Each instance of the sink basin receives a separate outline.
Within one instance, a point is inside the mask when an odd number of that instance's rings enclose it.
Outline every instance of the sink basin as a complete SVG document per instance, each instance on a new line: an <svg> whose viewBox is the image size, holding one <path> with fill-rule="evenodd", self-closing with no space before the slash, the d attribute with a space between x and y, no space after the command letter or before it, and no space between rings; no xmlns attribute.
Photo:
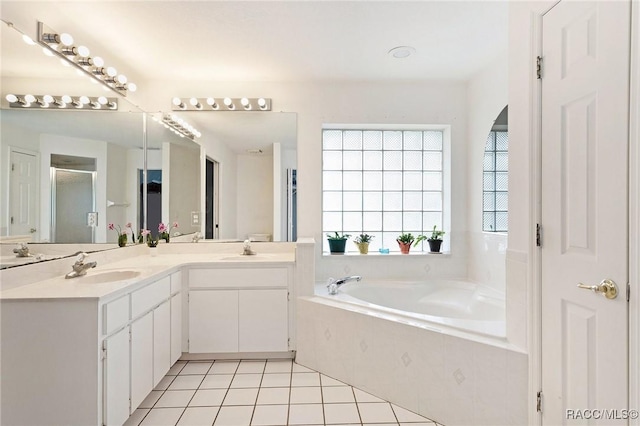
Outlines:
<svg viewBox="0 0 640 426"><path fill-rule="evenodd" d="M237 255L222 257L221 260L230 260L245 261L260 260L264 260L272 258L274 256L267 254L257 254L255 255Z"/></svg>
<svg viewBox="0 0 640 426"><path fill-rule="evenodd" d="M91 284L106 283L111 282L122 281L134 278L140 275L140 271L126 270L121 271L111 271L100 273L94 273L92 274L90 270L86 275L76 278L72 279L77 282Z"/></svg>

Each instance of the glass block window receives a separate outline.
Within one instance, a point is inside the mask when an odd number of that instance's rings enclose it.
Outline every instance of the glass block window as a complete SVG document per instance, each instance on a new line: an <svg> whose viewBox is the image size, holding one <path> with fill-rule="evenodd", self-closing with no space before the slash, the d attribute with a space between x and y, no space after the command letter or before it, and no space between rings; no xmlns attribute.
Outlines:
<svg viewBox="0 0 640 426"><path fill-rule="evenodd" d="M491 131L486 142L483 166L483 231L490 232L508 232L508 132L504 131Z"/></svg>
<svg viewBox="0 0 640 426"><path fill-rule="evenodd" d="M346 251L358 251L353 239L362 232L376 236L368 246L371 252L383 247L395 251L400 251L396 239L403 232L409 232L415 235L425 234L435 226L439 229L443 229L443 130L370 130L324 129L323 137L323 238L328 233L336 232L351 234ZM428 251L428 243L412 246L412 251ZM324 251L328 251L328 242L324 239Z"/></svg>

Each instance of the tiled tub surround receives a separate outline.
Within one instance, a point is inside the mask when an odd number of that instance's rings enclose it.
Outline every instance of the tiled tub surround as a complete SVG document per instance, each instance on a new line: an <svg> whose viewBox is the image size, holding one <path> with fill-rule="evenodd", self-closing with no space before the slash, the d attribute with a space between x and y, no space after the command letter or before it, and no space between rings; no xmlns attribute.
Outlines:
<svg viewBox="0 0 640 426"><path fill-rule="evenodd" d="M124 426L176 425L180 426L195 425L233 426L266 425L277 426L292 425L439 426L432 421L344 383L288 360L271 360L254 360L178 361L128 420Z"/></svg>
<svg viewBox="0 0 640 426"><path fill-rule="evenodd" d="M491 338L455 330L447 330L445 326L414 321L320 296L299 298L297 305L297 353L296 362L347 383L441 423L449 425L521 425L527 423L527 356L500 338Z"/></svg>

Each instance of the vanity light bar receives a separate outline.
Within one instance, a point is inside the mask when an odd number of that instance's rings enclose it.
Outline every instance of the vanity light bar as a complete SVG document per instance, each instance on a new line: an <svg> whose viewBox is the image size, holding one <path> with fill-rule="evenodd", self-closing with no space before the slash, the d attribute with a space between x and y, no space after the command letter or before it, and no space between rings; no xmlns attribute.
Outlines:
<svg viewBox="0 0 640 426"><path fill-rule="evenodd" d="M101 83L108 88L125 97L128 92L133 92L138 88L135 84L129 81L125 75L119 74L115 68L111 67L105 67L103 58L95 56L90 56L90 52L88 48L84 46L75 46L73 37L69 34L65 33L59 33L47 26L42 22L38 22L38 41L44 48L44 52L48 55L56 55L62 58L63 64L72 65L87 74L93 80Z"/></svg>
<svg viewBox="0 0 640 426"><path fill-rule="evenodd" d="M118 101L116 97L108 97L102 96L98 97L78 96L72 96L66 95L60 96L23 94L7 94L5 98L11 108L53 109L57 110L61 109L80 110L97 110L114 111L118 109Z"/></svg>
<svg viewBox="0 0 640 426"><path fill-rule="evenodd" d="M186 137L193 140L200 137L201 133L183 119L173 114L165 114L162 118L161 123L157 121L164 126L178 135L182 137ZM154 116L154 120L157 120Z"/></svg>
<svg viewBox="0 0 640 426"><path fill-rule="evenodd" d="M271 98L211 98L184 98L174 97L172 100L172 110L177 111L271 111Z"/></svg>

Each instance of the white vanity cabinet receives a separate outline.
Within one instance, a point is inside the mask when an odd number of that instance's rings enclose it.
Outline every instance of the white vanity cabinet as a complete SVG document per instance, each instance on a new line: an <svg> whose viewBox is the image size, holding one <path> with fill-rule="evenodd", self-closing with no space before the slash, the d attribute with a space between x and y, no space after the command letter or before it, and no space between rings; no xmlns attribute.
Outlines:
<svg viewBox="0 0 640 426"><path fill-rule="evenodd" d="M287 266L275 267L253 266L234 267L200 268L189 270L189 354L279 352L289 351L289 324L290 320L289 295L292 272L292 268Z"/></svg>

